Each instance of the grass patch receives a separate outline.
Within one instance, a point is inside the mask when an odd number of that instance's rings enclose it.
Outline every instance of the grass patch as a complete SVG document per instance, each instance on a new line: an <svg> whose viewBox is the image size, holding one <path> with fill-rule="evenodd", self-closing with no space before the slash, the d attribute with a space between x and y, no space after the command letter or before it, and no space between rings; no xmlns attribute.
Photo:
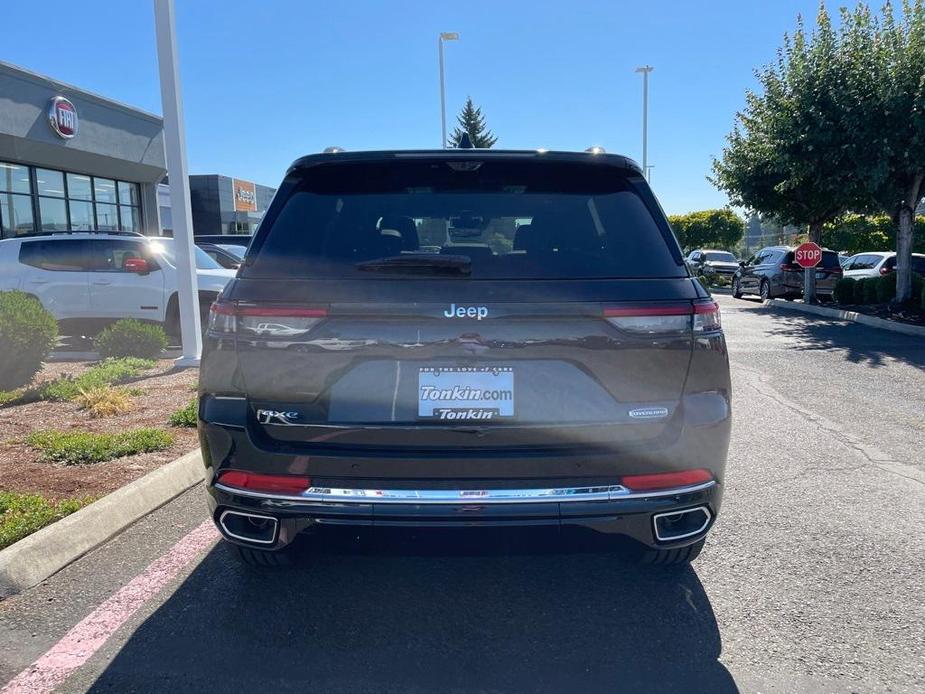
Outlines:
<svg viewBox="0 0 925 694"><path fill-rule="evenodd" d="M168 419L171 426L180 427L193 427L197 426L198 410L198 398L193 398L187 405L173 412Z"/></svg>
<svg viewBox="0 0 925 694"><path fill-rule="evenodd" d="M81 389L75 400L80 407L88 411L93 418L113 416L126 413L135 408L129 390L122 388L113 388L109 386L97 386L85 390Z"/></svg>
<svg viewBox="0 0 925 694"><path fill-rule="evenodd" d="M36 399L45 400L75 400L81 392L115 384L137 376L142 372L152 368L156 365L156 361L129 357L127 358L107 359L78 376L60 378L40 386L36 391Z"/></svg>
<svg viewBox="0 0 925 694"><path fill-rule="evenodd" d="M24 391L20 388L15 390L7 391L0 391L0 406L18 401L22 396Z"/></svg>
<svg viewBox="0 0 925 694"><path fill-rule="evenodd" d="M48 462L58 462L68 465L75 465L96 463L139 453L162 450L167 448L174 442L174 436L168 432L152 428L142 428L133 431L111 434L74 431L40 431L29 435L26 439L27 444L41 452L41 460Z"/></svg>
<svg viewBox="0 0 925 694"><path fill-rule="evenodd" d="M9 492L0 492L0 550L48 525L70 514L91 502L92 498L62 500L56 503L48 501L40 495Z"/></svg>

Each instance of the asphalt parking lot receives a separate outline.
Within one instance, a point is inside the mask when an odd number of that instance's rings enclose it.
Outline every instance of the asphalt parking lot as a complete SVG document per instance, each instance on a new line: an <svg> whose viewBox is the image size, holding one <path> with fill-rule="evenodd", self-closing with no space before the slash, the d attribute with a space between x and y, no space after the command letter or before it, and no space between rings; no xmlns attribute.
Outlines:
<svg viewBox="0 0 925 694"><path fill-rule="evenodd" d="M920 692L925 683L925 340L864 327L822 320L720 296L732 362L735 419L723 513L699 560L677 574L635 567L614 555L594 551L556 552L541 540L467 538L467 542L348 542L311 550L297 569L258 574L241 569L209 533L202 491L193 489L37 587L0 604L0 682L7 682L40 661L45 685L4 691L46 691L54 683L63 692L257 691L414 692L655 692L659 691L762 692ZM76 625L128 584L190 533L197 532L196 551L151 589L101 614L80 633L90 655L84 660L56 644Z"/></svg>

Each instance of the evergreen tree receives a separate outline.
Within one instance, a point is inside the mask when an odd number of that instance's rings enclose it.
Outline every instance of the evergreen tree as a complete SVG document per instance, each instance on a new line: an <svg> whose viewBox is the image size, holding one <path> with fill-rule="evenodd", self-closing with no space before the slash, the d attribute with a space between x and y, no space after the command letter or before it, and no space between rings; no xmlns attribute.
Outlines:
<svg viewBox="0 0 925 694"><path fill-rule="evenodd" d="M471 97L467 97L467 102L457 117L458 126L454 130L449 139L449 146L457 147L464 133L468 134L473 146L477 148L490 148L497 142L497 138L487 127L481 108L474 105Z"/></svg>

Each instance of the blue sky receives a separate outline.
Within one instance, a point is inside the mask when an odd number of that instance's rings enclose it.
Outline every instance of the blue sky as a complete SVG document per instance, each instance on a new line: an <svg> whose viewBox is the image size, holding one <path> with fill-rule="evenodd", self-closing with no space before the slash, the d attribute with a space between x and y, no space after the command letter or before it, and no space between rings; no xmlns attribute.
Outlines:
<svg viewBox="0 0 925 694"><path fill-rule="evenodd" d="M641 160L641 78L633 69L647 62L655 67L650 83L649 162L655 165L651 183L669 214L724 205L727 200L705 179L749 87L754 85L753 68L773 59L784 32L793 30L798 12L813 18L817 0L666 2L506 0L414 1L177 0L178 33L190 169L192 173L221 173L275 186L293 158L335 144L352 150L439 147L440 127L436 36L442 31L458 31L462 40L447 45L447 109L450 122L468 94L481 106L502 148L583 149L594 143ZM151 0L6 2L1 59L156 113L161 113Z"/></svg>

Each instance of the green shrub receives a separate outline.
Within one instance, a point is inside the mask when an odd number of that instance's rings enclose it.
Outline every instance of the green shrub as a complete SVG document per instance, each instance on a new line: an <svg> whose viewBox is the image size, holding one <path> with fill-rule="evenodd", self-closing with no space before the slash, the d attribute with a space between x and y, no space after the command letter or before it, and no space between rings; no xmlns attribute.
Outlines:
<svg viewBox="0 0 925 694"><path fill-rule="evenodd" d="M76 377L65 377L57 379L41 386L35 394L35 399L48 400L75 400L81 392L115 384L137 376L143 371L150 369L156 365L154 361L130 357L107 359Z"/></svg>
<svg viewBox="0 0 925 694"><path fill-rule="evenodd" d="M841 278L836 283L833 294L836 302L840 304L850 304L855 303L855 285L858 283L852 278Z"/></svg>
<svg viewBox="0 0 925 694"><path fill-rule="evenodd" d="M29 383L40 369L42 364L57 342L57 323L53 315L42 307L41 303L34 297L19 291L0 292L0 358L0 390L11 390Z"/></svg>
<svg viewBox="0 0 925 694"><path fill-rule="evenodd" d="M0 492L0 550L48 525L76 511L93 500L92 498L76 499L69 499L54 503L36 494L24 494L12 492Z"/></svg>
<svg viewBox="0 0 925 694"><path fill-rule="evenodd" d="M105 328L94 340L95 345L100 355L104 359L114 357L134 357L146 359L153 359L158 357L168 345L166 333L161 326L143 322L133 319L122 319Z"/></svg>
<svg viewBox="0 0 925 694"><path fill-rule="evenodd" d="M864 286L866 282L866 278L858 279L853 287L854 292L853 303L859 305L864 303Z"/></svg>
<svg viewBox="0 0 925 694"><path fill-rule="evenodd" d="M170 415L169 420L170 425L178 427L196 427L198 416L198 398L193 398L187 405L175 411Z"/></svg>
<svg viewBox="0 0 925 694"><path fill-rule="evenodd" d="M876 304L878 300L878 286L879 278L872 277L870 278L865 278L863 282L863 304Z"/></svg>
<svg viewBox="0 0 925 694"><path fill-rule="evenodd" d="M875 279L876 293L876 303L883 304L891 302L896 297L896 273L894 272Z"/></svg>
<svg viewBox="0 0 925 694"><path fill-rule="evenodd" d="M41 452L43 462L59 462L69 465L96 463L139 453L162 450L169 447L175 438L169 432L152 428L143 428L132 431L110 434L75 431L40 431L27 436L26 443Z"/></svg>

